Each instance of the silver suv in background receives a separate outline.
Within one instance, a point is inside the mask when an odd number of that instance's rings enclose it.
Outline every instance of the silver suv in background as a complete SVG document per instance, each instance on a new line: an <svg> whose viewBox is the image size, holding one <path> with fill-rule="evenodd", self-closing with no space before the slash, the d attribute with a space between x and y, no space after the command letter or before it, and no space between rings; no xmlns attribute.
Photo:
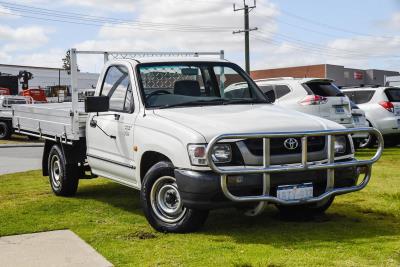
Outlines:
<svg viewBox="0 0 400 267"><path fill-rule="evenodd" d="M333 80L316 78L298 78L285 77L281 78L276 78L255 80L256 83L264 93L273 90L276 96L276 104L286 108L321 117L338 123L348 128L353 128L354 126L349 99L345 96L333 82Z"/></svg>
<svg viewBox="0 0 400 267"><path fill-rule="evenodd" d="M376 128L384 135L386 144L391 145L396 145L399 143L400 127L400 88L396 87L364 87L360 88L342 89L342 92L346 95L364 111L368 122L372 126ZM375 139L369 135L361 145L361 147L369 147L375 144Z"/></svg>

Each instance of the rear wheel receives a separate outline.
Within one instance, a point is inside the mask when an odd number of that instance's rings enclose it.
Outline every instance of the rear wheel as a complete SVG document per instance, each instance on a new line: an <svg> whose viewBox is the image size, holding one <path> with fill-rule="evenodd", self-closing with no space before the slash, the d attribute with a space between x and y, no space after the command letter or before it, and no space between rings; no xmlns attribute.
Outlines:
<svg viewBox="0 0 400 267"><path fill-rule="evenodd" d="M280 212L284 217L298 217L311 216L323 214L332 204L334 200L334 196L325 200L324 200L320 202L309 204L296 205L290 206L276 205L276 206Z"/></svg>
<svg viewBox="0 0 400 267"><path fill-rule="evenodd" d="M188 208L183 205L180 193L177 186L173 167L170 162L159 162L150 169L145 176L142 184L141 197L141 202L143 210L148 221L156 230L163 232L173 232L177 233L192 232L200 228L204 223L208 215L208 210L197 210Z"/></svg>
<svg viewBox="0 0 400 267"><path fill-rule="evenodd" d="M10 126L7 122L1 121L0 122L0 140L6 140L10 138L12 133Z"/></svg>
<svg viewBox="0 0 400 267"><path fill-rule="evenodd" d="M49 180L52 190L56 196L72 196L76 193L78 186L79 181L78 170L77 166L69 164L67 164L65 159L64 154L58 145L54 145L51 149L49 155L48 160Z"/></svg>

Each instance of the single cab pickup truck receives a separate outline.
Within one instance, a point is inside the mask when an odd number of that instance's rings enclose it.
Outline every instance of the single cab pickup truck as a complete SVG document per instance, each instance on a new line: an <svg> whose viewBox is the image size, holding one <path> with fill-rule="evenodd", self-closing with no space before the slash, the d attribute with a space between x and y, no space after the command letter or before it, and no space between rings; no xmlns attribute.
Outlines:
<svg viewBox="0 0 400 267"><path fill-rule="evenodd" d="M166 232L192 232L203 225L211 209L229 207L243 208L249 216L260 214L267 204L274 204L283 213L315 214L324 212L332 203L335 196L363 189L370 181L372 164L380 158L383 148L382 134L373 128L348 129L332 121L279 107L274 105L274 94L264 94L249 76L238 66L221 58L203 57L204 53L182 54L168 53L163 57L138 53L79 51L71 49L72 103L27 105L14 106L13 125L16 132L46 139L43 157L43 174L49 177L51 188L57 196L73 196L77 191L79 179L101 176L140 191L141 204L147 220L156 230ZM106 61L98 82L94 96L87 97L84 103L78 101L76 85L77 54L103 53ZM351 135L357 132L365 132L376 136L378 143L376 154L370 159L356 160ZM230 86L243 82L241 94L230 95ZM110 54L115 59L109 60Z"/></svg>

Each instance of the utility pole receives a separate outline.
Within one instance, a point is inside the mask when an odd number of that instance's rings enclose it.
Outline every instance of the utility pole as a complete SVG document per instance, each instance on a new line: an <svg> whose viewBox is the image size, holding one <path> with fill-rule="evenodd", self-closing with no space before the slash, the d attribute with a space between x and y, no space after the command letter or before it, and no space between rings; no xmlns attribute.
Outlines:
<svg viewBox="0 0 400 267"><path fill-rule="evenodd" d="M244 10L244 30L242 30L234 31L233 34L244 33L245 35L245 61L246 71L249 75L250 73L250 60L249 49L250 51L249 44L249 35L250 31L253 31L258 29L257 27L249 29L249 14L255 7L256 9L256 0L252 0L254 1L252 6L250 6L246 4L246 0L243 0L243 8L236 8L236 6L234 3L233 6L234 12Z"/></svg>

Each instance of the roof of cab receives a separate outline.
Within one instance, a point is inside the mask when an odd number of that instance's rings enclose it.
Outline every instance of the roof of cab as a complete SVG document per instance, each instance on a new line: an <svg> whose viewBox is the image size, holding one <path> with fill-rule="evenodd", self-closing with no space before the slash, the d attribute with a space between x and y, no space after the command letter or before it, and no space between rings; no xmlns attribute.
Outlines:
<svg viewBox="0 0 400 267"><path fill-rule="evenodd" d="M172 63L187 62L228 62L227 60L223 59L208 57L137 57L139 58L131 59L117 59L114 61L121 61L119 60L125 61L129 61L134 64L141 63L161 63L172 62Z"/></svg>

